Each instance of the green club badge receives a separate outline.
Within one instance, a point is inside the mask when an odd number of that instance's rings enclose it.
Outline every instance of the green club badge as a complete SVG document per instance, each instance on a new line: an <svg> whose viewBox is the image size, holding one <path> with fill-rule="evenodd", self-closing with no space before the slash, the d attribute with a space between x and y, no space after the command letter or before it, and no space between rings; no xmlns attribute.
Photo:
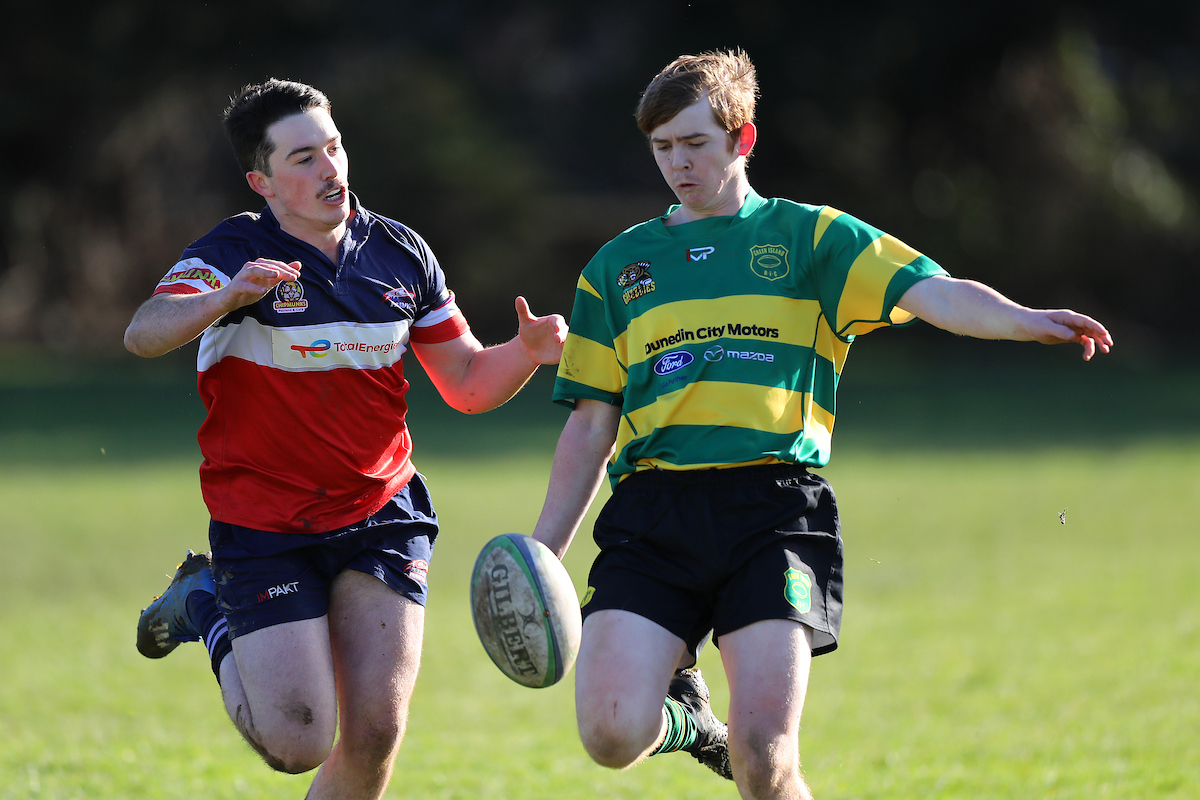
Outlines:
<svg viewBox="0 0 1200 800"><path fill-rule="evenodd" d="M802 613L807 613L811 607L811 594L812 580L805 572L792 568L787 568L785 575L785 597L787 601Z"/></svg>
<svg viewBox="0 0 1200 800"><path fill-rule="evenodd" d="M750 266L752 271L760 277L773 281L786 277L790 271L788 259L788 249L782 245L769 244L750 247L751 262Z"/></svg>

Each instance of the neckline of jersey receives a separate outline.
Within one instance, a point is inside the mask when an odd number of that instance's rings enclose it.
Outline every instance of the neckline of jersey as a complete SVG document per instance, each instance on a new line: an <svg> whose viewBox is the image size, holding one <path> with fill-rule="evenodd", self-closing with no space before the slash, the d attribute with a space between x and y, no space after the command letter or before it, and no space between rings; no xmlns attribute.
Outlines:
<svg viewBox="0 0 1200 800"><path fill-rule="evenodd" d="M766 200L751 189L737 213L733 215L704 218L676 225L667 225L666 220L680 205L675 203L658 219L659 225L655 226L665 235L671 238L697 235L710 235L734 226L750 216L765 204Z"/></svg>

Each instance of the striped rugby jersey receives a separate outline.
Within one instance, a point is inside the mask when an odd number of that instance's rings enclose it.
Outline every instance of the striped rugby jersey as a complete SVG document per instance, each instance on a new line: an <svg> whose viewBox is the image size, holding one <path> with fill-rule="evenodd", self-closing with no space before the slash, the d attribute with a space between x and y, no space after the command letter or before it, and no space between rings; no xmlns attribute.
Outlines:
<svg viewBox="0 0 1200 800"><path fill-rule="evenodd" d="M264 530L288 533L322 533L356 522L378 511L413 476L402 358L409 342L434 343L453 340L469 330L436 259L424 241L407 227L361 208L352 195L352 215L335 266L321 251L283 231L269 209L228 218L185 250L180 260L157 285L155 292L193 293L224 287L245 263L261 257L303 264L299 281L281 283L260 301L227 314L202 334L198 355L198 389L208 413L197 434L204 460L200 469L202 495L214 520Z"/></svg>
<svg viewBox="0 0 1200 800"><path fill-rule="evenodd" d="M752 191L738 214L666 227L658 218L630 228L601 248L579 277L567 341L556 379L553 400L570 406L583 397L622 406L622 414L609 473L613 485L635 471L652 468L695 469L784 462L819 467L829 462L838 379L854 337L883 326L905 324L914 318L894 306L907 289L923 278L946 273L940 266L893 237L835 209L760 197Z"/></svg>

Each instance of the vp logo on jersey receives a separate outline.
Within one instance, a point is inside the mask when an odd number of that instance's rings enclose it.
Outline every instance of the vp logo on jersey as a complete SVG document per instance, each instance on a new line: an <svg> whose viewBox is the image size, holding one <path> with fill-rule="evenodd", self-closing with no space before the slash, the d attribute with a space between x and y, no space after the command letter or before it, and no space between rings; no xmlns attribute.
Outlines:
<svg viewBox="0 0 1200 800"><path fill-rule="evenodd" d="M706 246L702 247L697 247L689 249L688 254L688 261L697 262L707 260L708 256L713 254L715 251L715 247L711 246Z"/></svg>

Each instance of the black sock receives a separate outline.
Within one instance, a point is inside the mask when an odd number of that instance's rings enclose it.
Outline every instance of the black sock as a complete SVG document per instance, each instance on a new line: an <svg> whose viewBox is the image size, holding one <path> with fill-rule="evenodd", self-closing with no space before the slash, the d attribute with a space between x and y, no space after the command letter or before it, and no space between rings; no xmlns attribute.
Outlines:
<svg viewBox="0 0 1200 800"><path fill-rule="evenodd" d="M225 619L218 609L215 597L212 593L202 590L194 590L189 595L186 602L188 616L200 634L209 654L213 672L220 685L220 666L223 660L232 650L232 646Z"/></svg>

